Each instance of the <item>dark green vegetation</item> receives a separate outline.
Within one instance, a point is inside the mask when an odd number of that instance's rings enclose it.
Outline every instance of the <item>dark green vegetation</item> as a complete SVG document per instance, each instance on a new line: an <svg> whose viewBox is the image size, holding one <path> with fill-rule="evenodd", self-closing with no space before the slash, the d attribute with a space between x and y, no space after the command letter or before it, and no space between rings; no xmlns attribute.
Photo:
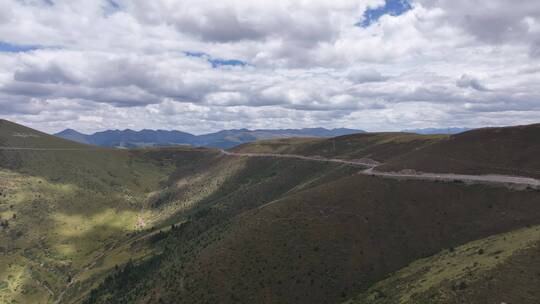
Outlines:
<svg viewBox="0 0 540 304"><path fill-rule="evenodd" d="M0 300L10 303L156 303L537 303L540 268L538 250L540 243L540 193L535 191L515 191L502 187L421 181L402 181L359 175L358 168L340 164L293 159L257 158L225 156L214 150L179 148L135 150L108 150L73 144L84 149L55 151L1 150L0 188L0 213L10 226L0 232L2 247L0 251L0 271ZM398 133L349 135L332 139L292 139L257 142L234 149L243 152L284 153L352 159L367 158L390 164L455 140L460 136L426 136ZM12 130L0 132L0 140L9 141ZM534 142L519 147L534 150Z"/></svg>
<svg viewBox="0 0 540 304"><path fill-rule="evenodd" d="M173 234L166 240L168 249L160 259L161 267L153 271L146 271L140 274L141 279L128 285L102 286L99 292L130 301L136 299L152 302L174 303L179 299L186 303L214 303L218 302L261 303L337 303L367 288L376 281L416 260L479 238L519 228L531 223L540 223L540 209L537 192L509 192L504 189L491 189L445 184L428 184L421 182L399 182L359 176L343 178L299 192L265 206L244 213L231 221L221 230L206 231L197 225L191 231L189 226ZM88 303L104 303L102 297L97 300ZM500 216L502 209L507 213Z"/></svg>

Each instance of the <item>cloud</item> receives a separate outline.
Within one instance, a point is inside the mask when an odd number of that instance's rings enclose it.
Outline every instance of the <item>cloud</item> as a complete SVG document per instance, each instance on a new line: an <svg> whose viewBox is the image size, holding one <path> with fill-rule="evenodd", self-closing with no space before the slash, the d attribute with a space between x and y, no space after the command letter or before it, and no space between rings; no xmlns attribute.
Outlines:
<svg viewBox="0 0 540 304"><path fill-rule="evenodd" d="M78 82L74 75L69 75L69 72L65 71L56 63L48 63L44 66L25 66L15 72L13 76L15 81L21 82L42 83L55 83L74 84Z"/></svg>
<svg viewBox="0 0 540 304"><path fill-rule="evenodd" d="M373 70L354 69L348 72L347 77L350 80L355 83L381 82L385 81L389 78L382 75L380 72Z"/></svg>
<svg viewBox="0 0 540 304"><path fill-rule="evenodd" d="M420 3L432 8L436 7L442 9L445 13L445 18L441 21L458 26L468 33L480 41L492 44L503 44L511 42L519 42L530 45L533 39L537 38L538 24L540 17L540 2L536 1L529 1L511 2L504 0L480 1L458 0L419 0Z"/></svg>
<svg viewBox="0 0 540 304"><path fill-rule="evenodd" d="M539 58L540 56L540 40L538 40L533 43L532 44L530 48L530 53L529 53L531 57L535 58Z"/></svg>
<svg viewBox="0 0 540 304"><path fill-rule="evenodd" d="M177 19L175 24L179 31L187 32L207 41L216 42L229 42L245 40L259 40L265 38L265 33L257 28L256 24L251 23L246 20L240 20L240 16L230 9L216 9L206 10L203 14L197 15L187 15Z"/></svg>
<svg viewBox="0 0 540 304"><path fill-rule="evenodd" d="M461 88L471 88L478 91L488 91L488 89L483 85L479 79L473 76L467 74L463 74L456 82L456 85Z"/></svg>
<svg viewBox="0 0 540 304"><path fill-rule="evenodd" d="M171 128L198 133L226 128L264 128L321 126L384 130L447 126L475 126L480 123L521 123L533 121L539 110L540 96L538 67L533 64L540 56L540 6L535 2L440 0L390 1L376 0L250 1L226 0L215 3L196 1L59 0L51 2L3 0L0 23L0 116L52 131L68 126L86 131L109 128ZM362 27L357 23L368 20L370 26ZM500 118L505 112L515 118Z"/></svg>
<svg viewBox="0 0 540 304"><path fill-rule="evenodd" d="M174 2L157 0L150 3L139 1L132 1L124 3L128 11L140 21L149 24L155 24L163 21L175 27L179 32L186 33L204 41L217 42L222 43L226 42L259 41L268 39L275 36L294 42L303 41L321 41L330 39L338 32L336 26L345 20L342 18L351 18L366 5L363 1L339 0L333 2L321 1L300 2L291 0L280 0L269 3L265 1L246 1L228 0L222 1L218 4L201 2L196 0L178 1ZM376 1L366 1L371 4Z"/></svg>

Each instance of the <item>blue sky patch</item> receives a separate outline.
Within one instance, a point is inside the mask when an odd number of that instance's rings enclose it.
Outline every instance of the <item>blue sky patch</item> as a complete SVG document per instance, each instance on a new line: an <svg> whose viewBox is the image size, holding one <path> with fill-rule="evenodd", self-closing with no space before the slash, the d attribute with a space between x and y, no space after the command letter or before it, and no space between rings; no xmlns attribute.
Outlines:
<svg viewBox="0 0 540 304"><path fill-rule="evenodd" d="M0 41L0 52L6 52L13 53L26 52L36 50L41 48L37 46L22 45L18 45Z"/></svg>
<svg viewBox="0 0 540 304"><path fill-rule="evenodd" d="M365 18L358 25L365 28L378 21L380 17L385 15L398 16L412 9L411 4L406 0L386 0L385 5L373 8L369 8L365 11L363 17Z"/></svg>
<svg viewBox="0 0 540 304"><path fill-rule="evenodd" d="M244 61L232 59L224 60L226 59L209 59L208 61L211 63L213 68L216 68L222 66L244 66L248 64Z"/></svg>
<svg viewBox="0 0 540 304"><path fill-rule="evenodd" d="M107 0L107 2L111 8L115 9L119 9L120 7L120 5L116 2L112 0Z"/></svg>
<svg viewBox="0 0 540 304"><path fill-rule="evenodd" d="M199 52L188 51L184 52L185 55L191 57L204 58L211 64L213 68L217 68L223 66L244 66L248 65L247 62L241 61L242 60L230 59L226 59L214 58L208 54L203 52Z"/></svg>
<svg viewBox="0 0 540 304"><path fill-rule="evenodd" d="M109 16L121 10L120 4L117 2L113 0L106 0L103 4L102 8L105 16Z"/></svg>

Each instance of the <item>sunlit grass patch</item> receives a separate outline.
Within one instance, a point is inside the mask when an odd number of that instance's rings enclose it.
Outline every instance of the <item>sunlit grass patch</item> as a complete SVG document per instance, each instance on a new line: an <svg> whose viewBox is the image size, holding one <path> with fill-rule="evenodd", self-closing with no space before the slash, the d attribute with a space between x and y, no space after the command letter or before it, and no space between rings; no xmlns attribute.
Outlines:
<svg viewBox="0 0 540 304"><path fill-rule="evenodd" d="M489 270L502 263L508 258L512 256L516 251L528 248L540 240L540 227L536 227L523 229L515 232L494 236L458 247L453 252L447 251L428 259L418 261L409 266L407 272L412 272L421 271L428 263L430 269L418 279L419 284L410 287L406 294L401 297L402 302L408 302L412 294L424 292L431 288L440 284L445 280L453 281L464 277L469 273L476 273Z"/></svg>
<svg viewBox="0 0 540 304"><path fill-rule="evenodd" d="M0 169L0 180L1 190L3 195L0 195L0 203L9 203L10 205L14 205L38 199L53 199L59 196L64 196L73 194L78 190L77 186L72 184L52 183L43 178L21 174L10 170Z"/></svg>
<svg viewBox="0 0 540 304"><path fill-rule="evenodd" d="M140 217L145 218L149 212L144 213L128 210L121 211L113 209L106 209L100 212L86 216L75 214L56 213L51 217L55 224L55 239L53 247L57 253L65 259L72 260L76 268L83 267L89 260L105 251L104 246L108 244L110 245L119 240L126 237L127 234L138 230L137 223Z"/></svg>
<svg viewBox="0 0 540 304"><path fill-rule="evenodd" d="M46 282L45 278L47 274L40 272L32 262L28 263L15 263L13 258L7 266L7 275L0 275L0 282L4 282L6 288L0 288L0 303L47 303L47 301L53 297L54 291L50 288L50 284ZM52 282L49 274L48 279Z"/></svg>
<svg viewBox="0 0 540 304"><path fill-rule="evenodd" d="M86 216L77 214L67 214L59 212L52 215L52 219L56 222L58 235L67 237L82 236L98 231L104 234L108 234L111 229L118 229L128 231L132 231L136 229L136 220L139 213L131 210L120 211L110 208L95 214Z"/></svg>
<svg viewBox="0 0 540 304"><path fill-rule="evenodd" d="M69 167L58 166L57 162L53 161L49 164L45 161L48 156L38 155L26 160L30 164L36 164L29 172L0 169L0 217L9 221L9 229L0 229L0 282L4 282L6 286L0 290L0 303L9 303L13 300L23 303L41 303L58 295L65 288L69 277L84 268L92 265L93 259L104 251L103 247L128 238L126 234L136 232L138 218L142 218L150 226L151 211L140 211L146 198L145 192L157 189L158 185L170 172L172 168L155 166L144 162L133 162L130 166L123 155L113 153L112 157L102 157L103 164L96 163L96 168L85 168L84 163ZM117 259L117 263L124 263L132 253L128 251ZM73 178L54 178L65 173ZM87 182L90 187L87 189L83 187ZM44 177L35 174L45 172ZM4 264L13 266L4 268ZM15 265L26 265L21 268ZM70 155L62 155L68 159Z"/></svg>

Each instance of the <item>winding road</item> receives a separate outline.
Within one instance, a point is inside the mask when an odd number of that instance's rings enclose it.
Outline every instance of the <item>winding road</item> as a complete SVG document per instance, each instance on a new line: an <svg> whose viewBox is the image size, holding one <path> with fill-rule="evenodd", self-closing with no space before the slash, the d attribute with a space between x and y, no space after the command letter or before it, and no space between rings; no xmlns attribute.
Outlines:
<svg viewBox="0 0 540 304"><path fill-rule="evenodd" d="M84 151L88 150L89 151L98 150L102 150L102 148L51 148L37 148L17 147L10 147L0 146L0 150L13 150L18 151L18 150L39 151Z"/></svg>
<svg viewBox="0 0 540 304"><path fill-rule="evenodd" d="M338 163L343 164L352 165L370 168L380 165L380 163L370 159L348 160L329 158L316 157L299 155L291 154L282 154L260 153L240 153L232 152L221 149L220 152L225 155L231 156L246 157L260 157L281 158L296 159L313 161Z"/></svg>
<svg viewBox="0 0 540 304"><path fill-rule="evenodd" d="M428 181L461 182L468 184L487 184L503 186L507 187L512 186L517 189L521 188L525 189L527 188L540 189L540 180L527 177L490 174L486 175L471 175L448 173L434 173L416 172L412 173L392 172L382 172L374 169L382 163L370 159L346 160L342 159L318 157L316 156L307 156L292 154L254 153L240 153L228 151L222 149L218 151L224 155L239 157L255 157L295 159L311 161L336 163L341 164L363 167L365 169L358 173L365 175L402 180L424 180ZM94 150L100 150L100 148L44 148L8 147L0 146L0 150L19 150L42 151L71 151Z"/></svg>
<svg viewBox="0 0 540 304"><path fill-rule="evenodd" d="M488 184L495 185L525 189L529 187L535 189L540 189L540 180L527 177L499 175L494 174L482 175L471 175L448 173L432 173L416 172L412 173L390 172L386 172L376 171L375 169L380 163L370 159L348 160L316 157L288 154L256 153L237 153L224 150L220 150L221 153L228 156L247 157L265 157L297 159L313 161L338 163L363 167L366 168L358 173L360 174L402 180L422 180L431 181L454 182L458 181L468 184Z"/></svg>

